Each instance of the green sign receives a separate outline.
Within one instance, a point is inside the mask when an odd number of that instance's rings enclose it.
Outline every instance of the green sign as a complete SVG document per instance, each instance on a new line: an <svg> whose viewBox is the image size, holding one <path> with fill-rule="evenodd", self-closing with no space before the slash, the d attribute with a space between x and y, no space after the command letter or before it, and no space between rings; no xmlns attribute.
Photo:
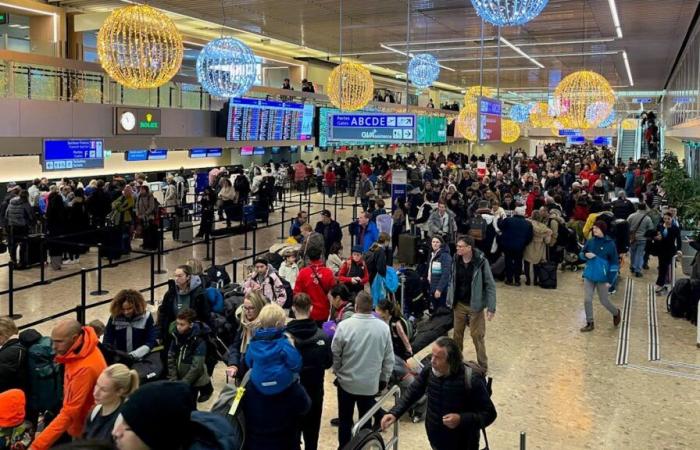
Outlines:
<svg viewBox="0 0 700 450"><path fill-rule="evenodd" d="M146 113L143 120L139 121L139 128L143 130L158 130L160 127L160 121L156 121L152 113Z"/></svg>
<svg viewBox="0 0 700 450"><path fill-rule="evenodd" d="M120 135L159 135L161 132L161 111L156 108L135 108L119 107L115 109L115 134Z"/></svg>
<svg viewBox="0 0 700 450"><path fill-rule="evenodd" d="M6 12L0 12L0 25L5 24L7 24L9 21L9 14Z"/></svg>

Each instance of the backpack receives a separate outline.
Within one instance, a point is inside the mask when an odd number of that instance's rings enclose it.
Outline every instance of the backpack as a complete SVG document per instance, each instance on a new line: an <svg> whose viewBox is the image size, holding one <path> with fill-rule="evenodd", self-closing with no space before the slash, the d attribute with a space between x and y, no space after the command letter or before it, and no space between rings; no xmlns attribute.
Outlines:
<svg viewBox="0 0 700 450"><path fill-rule="evenodd" d="M231 279L224 266L219 266L215 265L206 270L206 275L210 281L210 285L215 286L225 286L231 284Z"/></svg>
<svg viewBox="0 0 700 450"><path fill-rule="evenodd" d="M415 334L415 330L411 321L407 320L402 316L400 319L401 323L403 327L406 332L409 342L412 340Z"/></svg>
<svg viewBox="0 0 700 450"><path fill-rule="evenodd" d="M27 409L34 414L39 414L47 411L53 414L57 414L62 406L63 394L63 367L54 361L55 353L52 347L51 337L43 336L35 330L31 329L20 332L20 341L27 350Z"/></svg>
<svg viewBox="0 0 700 450"><path fill-rule="evenodd" d="M188 450L232 449L242 448L242 444L240 432L241 431L232 426L230 422L220 415L215 413L199 411L192 411L190 418L190 426L193 436L193 442L189 445Z"/></svg>
<svg viewBox="0 0 700 450"><path fill-rule="evenodd" d="M469 220L468 227L468 235L477 241L482 241L486 236L488 223L479 213Z"/></svg>
<svg viewBox="0 0 700 450"><path fill-rule="evenodd" d="M286 299L284 304L283 307L285 309L289 309L292 307L294 294L291 285L287 280L283 278L278 276L284 287L286 295Z"/></svg>
<svg viewBox="0 0 700 450"><path fill-rule="evenodd" d="M558 232L557 237L555 243L555 247L566 248L568 243L570 239L570 235L573 231L566 226L560 222L558 228ZM550 219L550 229L551 227L551 222L557 219Z"/></svg>
<svg viewBox="0 0 700 450"><path fill-rule="evenodd" d="M228 347L207 324L201 323L203 331L200 336L206 343L205 365L210 375L213 373L213 369L219 361L227 363L229 354Z"/></svg>
<svg viewBox="0 0 700 450"><path fill-rule="evenodd" d="M225 417L234 430L237 439L235 449L243 449L245 441L245 420L243 412L240 407L240 403L245 393L246 388L251 376L251 372L249 369L244 376L238 387L227 383L220 392L219 396L212 406L211 412Z"/></svg>
<svg viewBox="0 0 700 450"><path fill-rule="evenodd" d="M242 304L243 297L230 296L223 298L223 309L220 313L212 312L210 318L210 322L213 333L217 339L224 343L228 348L234 342L238 328L238 321L235 316L237 308Z"/></svg>
<svg viewBox="0 0 700 450"><path fill-rule="evenodd" d="M224 309L224 299L223 295L221 291L218 287L210 286L205 289L206 296L210 304L211 310L214 313L221 314Z"/></svg>
<svg viewBox="0 0 700 450"><path fill-rule="evenodd" d="M673 317L686 319L690 321L695 324L697 320L697 303L700 298L700 281L684 278L678 280L667 296L667 310Z"/></svg>

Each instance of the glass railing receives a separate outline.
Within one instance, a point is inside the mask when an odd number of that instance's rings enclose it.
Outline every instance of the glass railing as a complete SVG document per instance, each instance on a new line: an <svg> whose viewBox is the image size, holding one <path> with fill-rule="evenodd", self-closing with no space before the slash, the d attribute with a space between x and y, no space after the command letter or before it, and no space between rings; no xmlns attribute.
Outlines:
<svg viewBox="0 0 700 450"><path fill-rule="evenodd" d="M671 76L662 102L663 108L662 117L666 126L671 127L694 123L700 119L700 95L699 91L700 81L700 25L696 25Z"/></svg>

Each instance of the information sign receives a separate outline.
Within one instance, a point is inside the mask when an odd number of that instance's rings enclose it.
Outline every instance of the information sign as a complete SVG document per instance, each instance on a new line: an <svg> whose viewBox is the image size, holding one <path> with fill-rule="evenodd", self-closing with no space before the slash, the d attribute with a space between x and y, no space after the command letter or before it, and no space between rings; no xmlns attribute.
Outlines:
<svg viewBox="0 0 700 450"><path fill-rule="evenodd" d="M104 164L103 139L86 139L48 140L43 141L44 145L41 161L42 160L43 171L86 169L103 168Z"/></svg>
<svg viewBox="0 0 700 450"><path fill-rule="evenodd" d="M478 138L479 142L492 142L501 140L501 120L502 104L500 100L483 97L478 97L478 107L477 124Z"/></svg>
<svg viewBox="0 0 700 450"><path fill-rule="evenodd" d="M365 113L333 113L330 117L330 125L328 141L365 141L369 143L416 143L416 116L412 114L387 114Z"/></svg>

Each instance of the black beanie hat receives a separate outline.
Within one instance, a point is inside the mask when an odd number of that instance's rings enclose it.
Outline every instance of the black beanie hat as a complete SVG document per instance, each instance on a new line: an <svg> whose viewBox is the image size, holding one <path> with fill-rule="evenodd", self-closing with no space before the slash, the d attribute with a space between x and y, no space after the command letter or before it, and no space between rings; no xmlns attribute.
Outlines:
<svg viewBox="0 0 700 450"><path fill-rule="evenodd" d="M191 394L190 388L185 382L163 381L158 381L144 385L132 394L121 409L121 414L124 420L135 434L147 445L153 450L171 450L179 447L179 443L187 441L191 413L195 408Z"/></svg>

